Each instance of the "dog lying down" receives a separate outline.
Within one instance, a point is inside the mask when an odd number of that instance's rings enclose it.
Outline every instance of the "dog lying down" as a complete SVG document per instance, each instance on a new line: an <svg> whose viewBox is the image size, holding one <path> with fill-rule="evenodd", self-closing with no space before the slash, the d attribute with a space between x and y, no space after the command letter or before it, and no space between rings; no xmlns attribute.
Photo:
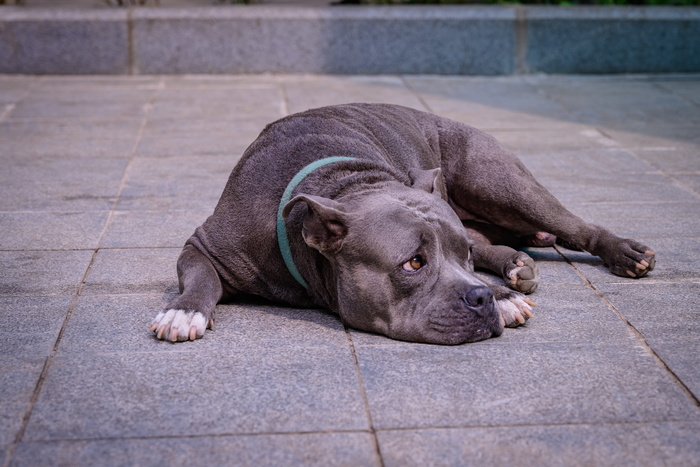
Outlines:
<svg viewBox="0 0 700 467"><path fill-rule="evenodd" d="M655 267L654 251L633 240L620 238L603 227L590 224L569 212L538 182L516 157L492 137L474 128L424 112L393 105L355 104L319 108L290 116L268 125L235 166L215 211L186 242L177 264L181 295L154 319L150 328L158 339L176 341L200 339L213 324L215 304L248 293L295 307L323 307L338 314L344 325L405 341L447 344L473 342L502 334L504 326L515 327L532 317L533 302L524 296L538 288L538 270L533 259L511 247L520 244L547 246L558 241L601 257L614 275L641 278ZM474 274L475 267L499 274L510 287L488 284Z"/></svg>

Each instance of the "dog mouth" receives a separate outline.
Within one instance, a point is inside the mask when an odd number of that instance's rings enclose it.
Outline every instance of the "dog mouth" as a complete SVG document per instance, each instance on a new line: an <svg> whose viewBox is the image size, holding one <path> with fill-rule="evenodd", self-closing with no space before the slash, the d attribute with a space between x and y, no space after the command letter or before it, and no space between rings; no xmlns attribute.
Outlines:
<svg viewBox="0 0 700 467"><path fill-rule="evenodd" d="M466 315L462 312L452 314L448 316L437 316L430 318L428 323L436 338L440 343L450 345L455 345L480 341L493 337L497 337L502 334L503 328L497 316L490 316L485 318Z"/></svg>

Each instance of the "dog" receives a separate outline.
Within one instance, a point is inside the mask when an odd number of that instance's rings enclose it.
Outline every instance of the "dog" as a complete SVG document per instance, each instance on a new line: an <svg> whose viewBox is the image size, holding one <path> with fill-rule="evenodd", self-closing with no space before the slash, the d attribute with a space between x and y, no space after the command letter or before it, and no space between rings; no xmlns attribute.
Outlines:
<svg viewBox="0 0 700 467"><path fill-rule="evenodd" d="M615 275L639 278L655 268L655 252L632 239L622 239L603 227L587 223L567 210L538 182L517 157L484 132L451 120L405 107L383 104L350 104L310 110L270 123L248 148L232 172L214 212L187 241L177 262L180 295L155 317L149 329L158 339L176 342L201 338L213 323L216 304L248 293L294 307L321 307L335 312L346 326L406 341L454 345L500 336L505 327L517 327L532 317L533 302L525 296L537 289L538 271L535 262L525 253L512 247L519 243L547 246L559 241L601 257ZM474 274L475 267L501 275L507 285L489 285Z"/></svg>

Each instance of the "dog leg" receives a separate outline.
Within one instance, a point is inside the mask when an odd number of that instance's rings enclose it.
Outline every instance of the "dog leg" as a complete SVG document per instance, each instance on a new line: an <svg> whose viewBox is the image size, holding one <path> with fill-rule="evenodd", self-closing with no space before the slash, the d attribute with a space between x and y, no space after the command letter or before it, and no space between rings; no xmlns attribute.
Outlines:
<svg viewBox="0 0 700 467"><path fill-rule="evenodd" d="M463 223L473 241L473 258L475 267L485 269L500 275L509 286L515 290L527 294L534 292L538 285L539 275L537 266L533 259L525 253L517 251L509 246L517 240L514 235L496 226L475 222L465 221Z"/></svg>
<svg viewBox="0 0 700 467"><path fill-rule="evenodd" d="M222 284L217 272L207 257L191 245L186 245L179 258L177 265L181 295L174 299L165 310L159 313L152 322L149 330L156 333L156 338L174 342L178 341L193 340L203 337L206 328L213 328L214 310L216 305L222 296Z"/></svg>
<svg viewBox="0 0 700 467"><path fill-rule="evenodd" d="M602 258L614 274L633 278L642 277L655 267L655 254L651 249L636 241L619 237L603 227L587 223L567 210L546 188L539 184L519 159L489 135L467 127L452 124L450 129L442 128L443 150L460 151L451 157L443 155L443 161L448 161L443 170L446 179L450 201L461 210L472 215L471 219L476 219L502 227L519 235L530 235L545 231L576 247Z"/></svg>

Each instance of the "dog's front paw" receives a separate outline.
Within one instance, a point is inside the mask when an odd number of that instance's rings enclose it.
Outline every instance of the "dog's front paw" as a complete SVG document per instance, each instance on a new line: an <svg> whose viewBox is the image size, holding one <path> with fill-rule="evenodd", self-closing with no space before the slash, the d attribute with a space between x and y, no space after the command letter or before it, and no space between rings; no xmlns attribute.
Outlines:
<svg viewBox="0 0 700 467"><path fill-rule="evenodd" d="M163 340L168 340L172 342L191 340L202 338L207 327L212 329L213 325L213 319L208 319L200 312L190 311L179 309L168 309L158 314L151 324L149 330L156 333L157 338Z"/></svg>
<svg viewBox="0 0 700 467"><path fill-rule="evenodd" d="M496 300L496 304L500 312L502 323L505 327L516 327L521 325L534 316L532 312L532 308L536 304L519 293L513 293L504 298Z"/></svg>
<svg viewBox="0 0 700 467"><path fill-rule="evenodd" d="M504 274L504 278L510 286L512 288L522 293L529 294L535 291L538 287L539 275L537 266L533 259L525 253L519 251L505 267Z"/></svg>

